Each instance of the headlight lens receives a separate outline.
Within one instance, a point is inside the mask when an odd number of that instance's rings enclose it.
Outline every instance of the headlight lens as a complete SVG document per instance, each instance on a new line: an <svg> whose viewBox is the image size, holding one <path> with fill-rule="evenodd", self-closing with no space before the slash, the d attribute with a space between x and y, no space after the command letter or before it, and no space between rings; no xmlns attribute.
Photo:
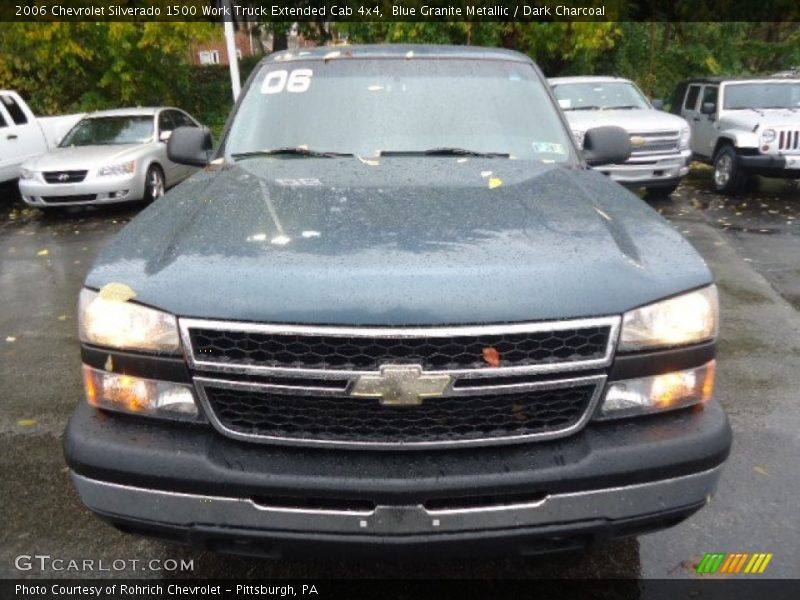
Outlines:
<svg viewBox="0 0 800 600"><path fill-rule="evenodd" d="M136 161L132 160L124 163L104 166L98 170L98 176L117 176L131 174L135 171Z"/></svg>
<svg viewBox="0 0 800 600"><path fill-rule="evenodd" d="M763 142L769 143L775 140L776 136L776 131L773 129L764 129L761 133L761 137Z"/></svg>
<svg viewBox="0 0 800 600"><path fill-rule="evenodd" d="M609 385L600 412L595 418L602 419L620 418L677 409L709 401L713 395L716 362L713 360L700 367L655 376L615 382Z"/></svg>
<svg viewBox="0 0 800 600"><path fill-rule="evenodd" d="M718 325L718 301L716 285L712 285L701 289L630 311L624 314L619 349L623 351L632 351L653 348L685 345L713 339L717 335Z"/></svg>
<svg viewBox="0 0 800 600"><path fill-rule="evenodd" d="M95 407L133 414L194 421L202 420L190 385L142 378L100 370L84 365L84 384L87 402Z"/></svg>
<svg viewBox="0 0 800 600"><path fill-rule="evenodd" d="M81 341L91 344L123 349L170 353L177 353L180 349L179 333L176 319L173 315L128 301L108 300L96 292L85 289L80 292L79 305L79 328Z"/></svg>
<svg viewBox="0 0 800 600"><path fill-rule="evenodd" d="M576 144L579 150L583 151L584 143L585 131L577 130L572 130L572 134Z"/></svg>
<svg viewBox="0 0 800 600"><path fill-rule="evenodd" d="M691 136L691 130L687 127L681 128L679 139L679 149L683 150L689 148Z"/></svg>
<svg viewBox="0 0 800 600"><path fill-rule="evenodd" d="M35 172L29 169L25 168L21 168L19 176L21 180L31 180L35 178L36 174Z"/></svg>

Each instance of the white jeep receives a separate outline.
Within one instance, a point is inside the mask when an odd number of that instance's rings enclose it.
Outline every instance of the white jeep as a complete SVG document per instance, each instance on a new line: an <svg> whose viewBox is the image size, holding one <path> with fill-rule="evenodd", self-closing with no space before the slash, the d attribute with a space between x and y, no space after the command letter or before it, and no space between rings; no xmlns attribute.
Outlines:
<svg viewBox="0 0 800 600"><path fill-rule="evenodd" d="M692 128L691 149L696 159L714 163L714 185L719 192L734 193L744 188L750 176L756 174L769 177L800 178L800 78L708 78L686 81L677 88L672 110L686 119Z"/></svg>

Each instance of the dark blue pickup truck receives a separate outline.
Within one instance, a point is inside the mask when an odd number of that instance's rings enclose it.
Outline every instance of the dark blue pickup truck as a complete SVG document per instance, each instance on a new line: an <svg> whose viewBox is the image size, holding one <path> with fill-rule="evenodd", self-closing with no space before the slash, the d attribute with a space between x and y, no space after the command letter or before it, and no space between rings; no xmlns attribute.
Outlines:
<svg viewBox="0 0 800 600"><path fill-rule="evenodd" d="M511 552L530 554L577 548L674 525L703 506L715 489L732 440L726 416L713 396L718 309L712 273L686 240L641 200L589 166L624 161L631 152L627 133L611 126L588 130L580 154L548 85L528 56L504 50L426 46L358 46L281 52L267 57L251 76L216 149L203 128L179 128L167 148L174 161L206 167L136 217L99 256L80 295L80 333L86 395L65 432L65 452L76 488L87 507L125 531L182 541L221 551L274 556L340 555L340 549L366 556Z"/></svg>

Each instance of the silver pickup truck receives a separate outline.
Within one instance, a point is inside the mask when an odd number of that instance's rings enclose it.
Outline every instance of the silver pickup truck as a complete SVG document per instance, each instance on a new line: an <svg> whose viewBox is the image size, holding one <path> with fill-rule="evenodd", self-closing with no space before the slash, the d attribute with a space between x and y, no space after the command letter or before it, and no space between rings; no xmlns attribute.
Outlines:
<svg viewBox="0 0 800 600"><path fill-rule="evenodd" d="M726 193L734 193L744 188L750 176L756 174L771 177L800 178L800 78L724 78L717 77L686 81L678 87L671 109L688 120L692 129L691 149L697 158L714 164L714 184L717 190Z"/></svg>
<svg viewBox="0 0 800 600"><path fill-rule="evenodd" d="M550 78L550 83L579 146L587 129L608 124L621 127L630 133L632 150L631 158L623 164L605 165L598 169L618 182L631 187L645 187L649 197L666 197L675 191L682 177L688 173L690 135L689 125L684 119L659 110L660 106L650 102L632 81L616 77L582 76Z"/></svg>

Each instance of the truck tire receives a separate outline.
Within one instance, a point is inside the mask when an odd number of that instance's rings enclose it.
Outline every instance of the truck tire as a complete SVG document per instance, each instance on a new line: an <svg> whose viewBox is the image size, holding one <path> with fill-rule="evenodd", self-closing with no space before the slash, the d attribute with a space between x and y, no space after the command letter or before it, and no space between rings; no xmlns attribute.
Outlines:
<svg viewBox="0 0 800 600"><path fill-rule="evenodd" d="M679 184L673 184L666 186L659 186L647 187L645 190L645 197L650 200L668 199L678 188Z"/></svg>
<svg viewBox="0 0 800 600"><path fill-rule="evenodd" d="M731 194L741 191L745 187L748 177L738 164L738 159L737 154L733 146L726 144L720 148L715 155L714 160L714 170L713 177L715 189L719 192Z"/></svg>

